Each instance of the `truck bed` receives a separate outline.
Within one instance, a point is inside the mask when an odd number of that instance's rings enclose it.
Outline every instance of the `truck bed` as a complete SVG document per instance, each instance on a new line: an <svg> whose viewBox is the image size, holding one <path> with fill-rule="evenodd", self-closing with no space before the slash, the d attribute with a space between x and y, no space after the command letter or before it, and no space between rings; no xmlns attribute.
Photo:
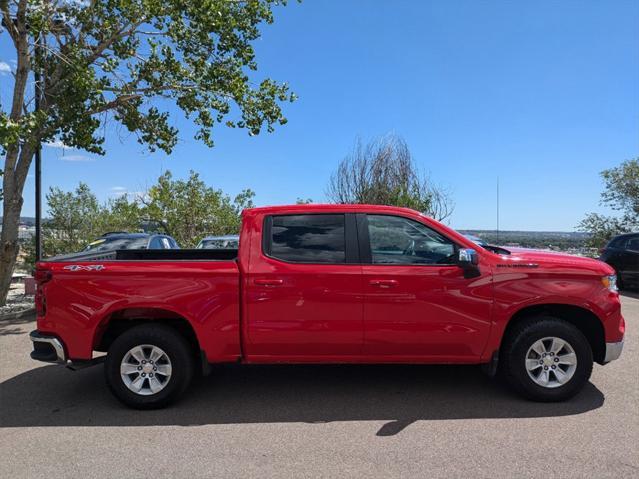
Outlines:
<svg viewBox="0 0 639 479"><path fill-rule="evenodd" d="M38 263L36 273L47 280L40 286L40 295L36 302L45 314L39 314L38 330L46 334L54 334L64 343L67 357L72 360L87 360L92 358L92 351L97 350L107 323L145 319L182 320L192 328L209 362L235 361L240 356L240 275L235 251L205 250L176 250L125 250L98 255L84 254L64 259L56 258Z"/></svg>
<svg viewBox="0 0 639 479"><path fill-rule="evenodd" d="M151 260L164 261L195 261L199 260L206 261L223 261L236 260L238 253L238 249L136 249L130 250L121 250L101 252L83 252L57 256L48 259L44 262L100 261L115 261L119 260L134 261L147 261Z"/></svg>

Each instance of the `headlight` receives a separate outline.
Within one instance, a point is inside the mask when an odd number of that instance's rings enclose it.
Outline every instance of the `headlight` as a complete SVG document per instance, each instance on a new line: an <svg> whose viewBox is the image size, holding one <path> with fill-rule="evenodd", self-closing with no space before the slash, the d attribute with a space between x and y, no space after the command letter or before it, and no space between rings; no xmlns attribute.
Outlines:
<svg viewBox="0 0 639 479"><path fill-rule="evenodd" d="M612 292L618 292L617 283L617 276L615 275L608 275L610 276L606 276L602 277L602 284L608 289Z"/></svg>

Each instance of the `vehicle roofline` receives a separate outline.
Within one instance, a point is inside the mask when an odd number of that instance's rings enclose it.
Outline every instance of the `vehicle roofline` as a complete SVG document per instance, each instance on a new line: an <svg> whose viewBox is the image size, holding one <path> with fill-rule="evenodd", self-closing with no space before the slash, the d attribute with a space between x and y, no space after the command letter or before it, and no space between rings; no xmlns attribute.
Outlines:
<svg viewBox="0 0 639 479"><path fill-rule="evenodd" d="M368 204L329 204L324 203L320 204L304 204L282 205L274 205L250 208L245 209L243 213L248 214L260 214L295 211L306 212L327 212L332 211L373 212L377 211L384 212L398 212L417 213L424 216L424 213L409 208L393 206Z"/></svg>

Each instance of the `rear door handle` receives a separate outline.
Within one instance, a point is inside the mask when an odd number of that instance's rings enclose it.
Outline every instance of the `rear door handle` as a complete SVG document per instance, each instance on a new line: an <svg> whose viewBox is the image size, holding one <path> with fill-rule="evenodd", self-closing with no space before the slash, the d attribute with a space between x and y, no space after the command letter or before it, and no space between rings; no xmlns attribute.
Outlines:
<svg viewBox="0 0 639 479"><path fill-rule="evenodd" d="M398 282L395 280L370 280L369 283L372 286L376 286L382 288L388 288L392 287L397 286Z"/></svg>
<svg viewBox="0 0 639 479"><path fill-rule="evenodd" d="M276 286L281 285L283 284L283 280L279 279L258 279L254 280L255 285L270 286Z"/></svg>

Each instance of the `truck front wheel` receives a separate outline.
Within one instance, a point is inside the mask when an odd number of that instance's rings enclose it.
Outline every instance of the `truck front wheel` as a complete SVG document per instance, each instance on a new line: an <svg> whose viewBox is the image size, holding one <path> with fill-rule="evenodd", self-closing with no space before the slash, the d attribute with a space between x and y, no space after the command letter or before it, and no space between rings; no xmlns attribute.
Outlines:
<svg viewBox="0 0 639 479"><path fill-rule="evenodd" d="M183 393L190 383L193 375L193 360L188 343L178 332L168 326L156 324L145 324L131 328L116 338L109 349L105 364L105 375L107 384L114 395L127 406L139 409L150 409L163 407L174 401Z"/></svg>
<svg viewBox="0 0 639 479"><path fill-rule="evenodd" d="M593 356L591 346L582 332L570 323L550 316L538 316L516 326L507 336L500 358L500 367L507 382L519 393L532 400L548 402L567 400L580 391L590 378L593 365Z"/></svg>

